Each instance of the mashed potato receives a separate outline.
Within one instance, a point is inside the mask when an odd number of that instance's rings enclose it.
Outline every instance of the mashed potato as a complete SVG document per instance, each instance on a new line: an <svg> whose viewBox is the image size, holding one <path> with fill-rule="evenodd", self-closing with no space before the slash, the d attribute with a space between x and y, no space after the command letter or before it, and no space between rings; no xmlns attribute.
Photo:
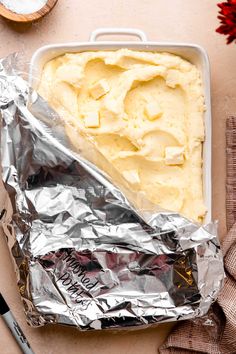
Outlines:
<svg viewBox="0 0 236 354"><path fill-rule="evenodd" d="M39 92L66 120L93 137L97 147L126 180L133 191L142 191L150 201L166 209L180 212L190 218L201 221L206 211L203 200L202 175L202 143L204 139L204 127L203 120L204 102L202 84L199 71L195 66L178 56L167 53L141 52L123 49L115 51L102 51L65 54L50 61L44 67L39 88Z"/></svg>

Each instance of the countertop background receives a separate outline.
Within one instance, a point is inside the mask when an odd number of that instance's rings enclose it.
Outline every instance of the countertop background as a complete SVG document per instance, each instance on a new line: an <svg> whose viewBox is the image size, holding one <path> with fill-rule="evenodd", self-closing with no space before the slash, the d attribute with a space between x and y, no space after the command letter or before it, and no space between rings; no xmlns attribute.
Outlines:
<svg viewBox="0 0 236 354"><path fill-rule="evenodd" d="M217 14L217 1L211 0L109 0L59 0L52 13L36 24L20 26L6 21L0 17L0 58L12 52L17 51L22 51L27 63L36 48L49 43L72 41L87 41L91 31L100 27L134 27L139 28L146 32L149 40L160 41L192 42L201 45L207 50L210 59L212 80L213 145L213 218L219 220L220 238L224 237L226 229L225 224L225 121L227 116L236 112L236 44L226 45L224 36L215 33L215 29L218 25ZM36 329L32 329L27 326L17 290L15 277L8 250L4 239L0 233L0 290L7 300L15 316L24 330L36 354L129 354L154 354L170 329L171 325L162 325L154 329L126 332L111 333L107 332L91 333L81 333L72 328L52 326ZM0 349L0 354L20 354L19 349L0 318L0 336L1 340Z"/></svg>

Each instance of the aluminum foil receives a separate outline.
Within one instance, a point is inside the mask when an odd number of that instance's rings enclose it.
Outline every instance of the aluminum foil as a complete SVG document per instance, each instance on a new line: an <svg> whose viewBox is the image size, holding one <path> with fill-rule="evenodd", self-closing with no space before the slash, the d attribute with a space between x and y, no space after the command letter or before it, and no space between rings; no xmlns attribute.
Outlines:
<svg viewBox="0 0 236 354"><path fill-rule="evenodd" d="M86 158L86 153L74 151L66 137L64 123L37 93L31 91L28 85L15 70L16 58L14 55L0 61L0 109L2 121L1 138L2 177L12 202L13 210L12 222L15 232L11 237L14 242L11 252L17 268L19 288L28 322L31 326L39 326L49 323L58 323L76 326L82 330L117 328L135 328L162 322L194 318L205 315L222 287L224 276L223 261L217 237L217 226L215 222L204 226L193 222L178 214L151 206L140 196L138 206L126 189L114 185L114 170L108 177ZM92 146L93 156L100 153Z"/></svg>

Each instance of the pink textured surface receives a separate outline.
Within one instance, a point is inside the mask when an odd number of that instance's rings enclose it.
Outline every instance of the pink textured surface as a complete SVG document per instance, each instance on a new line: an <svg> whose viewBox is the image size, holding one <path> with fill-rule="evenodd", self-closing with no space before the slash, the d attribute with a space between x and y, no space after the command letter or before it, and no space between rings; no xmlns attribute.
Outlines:
<svg viewBox="0 0 236 354"><path fill-rule="evenodd" d="M233 114L236 110L236 45L225 46L225 38L215 33L215 29L218 25L216 0L199 1L191 0L102 0L60 0L51 14L46 17L40 22L31 26L22 26L11 24L0 18L0 57L4 56L13 51L23 51L28 61L33 51L42 45L58 42L87 40L91 31L99 27L135 27L144 30L150 40L166 41L191 42L199 44L206 48L210 57L212 76L213 139L213 217L219 220L220 230L220 236L223 237L226 229L225 224L225 120L228 114ZM56 326L51 326L38 329L32 329L27 326L17 291L15 277L5 241L0 234L0 288L31 344L36 354L69 354L73 353L88 354L154 354L168 332L170 325L163 325L158 328L127 333L81 333L74 329ZM20 353L11 336L0 318L1 354L16 354Z"/></svg>

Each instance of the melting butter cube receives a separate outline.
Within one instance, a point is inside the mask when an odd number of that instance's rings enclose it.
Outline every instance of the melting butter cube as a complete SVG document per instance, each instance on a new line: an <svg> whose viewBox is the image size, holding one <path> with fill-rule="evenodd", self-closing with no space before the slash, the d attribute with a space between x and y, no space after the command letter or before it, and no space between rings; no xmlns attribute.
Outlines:
<svg viewBox="0 0 236 354"><path fill-rule="evenodd" d="M130 183L132 184L136 184L140 183L140 180L139 175L137 170L126 170L128 171L124 171L123 174L124 178Z"/></svg>
<svg viewBox="0 0 236 354"><path fill-rule="evenodd" d="M90 88L90 93L93 98L97 100L98 99L110 91L110 88L108 83L106 79L101 79L103 80L100 80L96 83Z"/></svg>
<svg viewBox="0 0 236 354"><path fill-rule="evenodd" d="M161 109L160 110L160 106L156 103L155 102L147 104L146 108L145 109L147 116L149 120L154 120L160 117L162 114L163 113Z"/></svg>
<svg viewBox="0 0 236 354"><path fill-rule="evenodd" d="M184 147L166 147L165 150L165 161L166 165L180 165L184 163Z"/></svg>
<svg viewBox="0 0 236 354"><path fill-rule="evenodd" d="M98 128L100 125L100 121L99 112L95 111L91 112L88 112L84 117L84 124L86 128Z"/></svg>
<svg viewBox="0 0 236 354"><path fill-rule="evenodd" d="M169 70L167 74L166 81L166 85L170 87L171 88L175 88L178 83L179 85L180 81L180 76L178 71L173 69L174 70Z"/></svg>
<svg viewBox="0 0 236 354"><path fill-rule="evenodd" d="M100 110L100 115L104 118L110 120L116 119L118 116L120 112L120 108L117 102L114 98L108 97L107 96L104 100Z"/></svg>

